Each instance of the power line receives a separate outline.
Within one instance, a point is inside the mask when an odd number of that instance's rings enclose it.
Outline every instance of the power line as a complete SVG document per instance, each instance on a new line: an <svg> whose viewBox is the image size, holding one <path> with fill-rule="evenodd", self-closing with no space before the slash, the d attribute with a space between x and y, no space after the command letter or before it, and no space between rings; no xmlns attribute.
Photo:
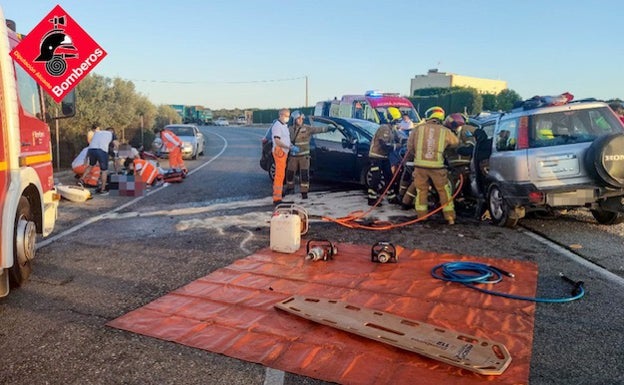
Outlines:
<svg viewBox="0 0 624 385"><path fill-rule="evenodd" d="M213 81L205 80L183 81L156 80L142 79L126 79L135 82L155 83L170 84L244 84L263 83L282 82L305 79L308 78L305 76L298 77L275 79L254 80L242 81Z"/></svg>

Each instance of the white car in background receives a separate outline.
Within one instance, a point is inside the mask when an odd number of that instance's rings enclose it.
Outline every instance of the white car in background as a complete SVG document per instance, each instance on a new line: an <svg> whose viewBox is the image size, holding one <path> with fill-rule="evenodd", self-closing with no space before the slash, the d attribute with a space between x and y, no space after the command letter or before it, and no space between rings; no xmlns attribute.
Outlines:
<svg viewBox="0 0 624 385"><path fill-rule="evenodd" d="M224 117L219 117L219 118L215 120L214 124L217 126L229 126L229 121Z"/></svg>
<svg viewBox="0 0 624 385"><path fill-rule="evenodd" d="M192 124L176 124L163 127L172 132L183 142L182 149L182 154L183 158L197 159L198 156L204 154L205 146L205 138L197 126ZM168 156L167 151L162 146L162 141L158 136L152 145L156 152L160 153L161 156Z"/></svg>

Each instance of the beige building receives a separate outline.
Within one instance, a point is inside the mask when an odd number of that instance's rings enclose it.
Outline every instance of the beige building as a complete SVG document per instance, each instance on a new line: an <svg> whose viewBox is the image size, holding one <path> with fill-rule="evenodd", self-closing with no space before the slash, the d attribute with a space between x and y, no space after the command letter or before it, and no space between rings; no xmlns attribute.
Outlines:
<svg viewBox="0 0 624 385"><path fill-rule="evenodd" d="M427 88L474 87L479 93L497 94L508 87L506 81L479 78L466 76L449 73L440 72L436 69L430 69L426 75L417 75L411 80L410 91L410 95L413 96L415 90Z"/></svg>

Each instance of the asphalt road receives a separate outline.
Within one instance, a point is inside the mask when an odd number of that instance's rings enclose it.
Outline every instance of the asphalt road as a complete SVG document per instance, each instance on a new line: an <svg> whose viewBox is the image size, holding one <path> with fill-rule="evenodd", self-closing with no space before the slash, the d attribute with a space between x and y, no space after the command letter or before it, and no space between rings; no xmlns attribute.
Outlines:
<svg viewBox="0 0 624 385"><path fill-rule="evenodd" d="M142 198L99 196L83 204L62 201L56 229L52 237L40 245L31 281L0 301L0 384L274 384L282 382L280 375L259 365L200 350L107 327L107 322L148 303L179 287L269 245L268 220L272 211L271 187L266 173L259 168L260 140L266 128L228 127L202 127L209 141L205 157L187 163L192 173L185 182L154 190ZM607 268L603 269L582 263L559 250L538 241L524 228L504 229L468 218L460 218L455 226L449 227L436 220L406 228L382 232L376 236L405 247L443 252L534 261L539 267L538 296L554 297L569 294L569 287L558 276L559 272L586 282L587 294L581 300L564 304L537 304L530 378L530 384L624 384L624 285L622 281L622 239L618 229L609 229L589 223L582 214L572 213L563 218L528 221L528 226L554 238L560 244ZM311 223L315 236L341 242L370 244L370 231L346 229L326 222ZM286 384L322 384L317 380L287 373L282 380ZM313 195L322 195L327 186L313 181ZM71 176L60 181L70 184Z"/></svg>

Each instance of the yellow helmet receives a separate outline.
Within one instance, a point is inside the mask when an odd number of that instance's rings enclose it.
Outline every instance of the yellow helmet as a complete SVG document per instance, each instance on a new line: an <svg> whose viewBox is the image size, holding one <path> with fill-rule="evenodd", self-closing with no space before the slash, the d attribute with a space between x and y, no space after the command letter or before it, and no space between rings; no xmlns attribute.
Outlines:
<svg viewBox="0 0 624 385"><path fill-rule="evenodd" d="M388 107L387 110L388 120L391 121L401 119L401 113L399 109L395 107Z"/></svg>
<svg viewBox="0 0 624 385"><path fill-rule="evenodd" d="M426 120L435 119L439 120L440 122L444 121L445 117L445 112L441 107L437 106L428 109L425 113L425 118Z"/></svg>
<svg viewBox="0 0 624 385"><path fill-rule="evenodd" d="M545 129L539 129L537 133L538 139L541 140L554 139L554 134L552 130L547 128L543 128Z"/></svg>

